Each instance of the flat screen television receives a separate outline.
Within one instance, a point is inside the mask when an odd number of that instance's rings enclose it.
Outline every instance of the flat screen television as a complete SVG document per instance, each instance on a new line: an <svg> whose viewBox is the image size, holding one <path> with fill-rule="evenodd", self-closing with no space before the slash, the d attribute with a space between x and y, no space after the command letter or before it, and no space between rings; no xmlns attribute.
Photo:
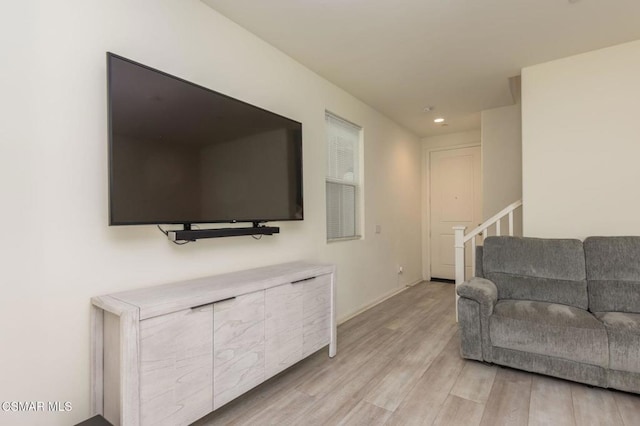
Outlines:
<svg viewBox="0 0 640 426"><path fill-rule="evenodd" d="M221 223L250 222L284 221L303 220L302 156L302 124L295 121L111 53L107 53L108 77L109 157L109 225Z"/></svg>

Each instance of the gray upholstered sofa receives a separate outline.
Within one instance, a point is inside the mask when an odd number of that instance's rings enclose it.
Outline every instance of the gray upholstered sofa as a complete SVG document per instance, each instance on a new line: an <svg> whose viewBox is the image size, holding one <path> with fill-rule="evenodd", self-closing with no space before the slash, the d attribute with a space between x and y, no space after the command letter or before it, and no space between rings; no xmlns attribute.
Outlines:
<svg viewBox="0 0 640 426"><path fill-rule="evenodd" d="M640 237L590 237L585 240L502 237L488 237L477 253L476 277L458 286L458 309L462 357L494 363L598 386L640 393Z"/></svg>

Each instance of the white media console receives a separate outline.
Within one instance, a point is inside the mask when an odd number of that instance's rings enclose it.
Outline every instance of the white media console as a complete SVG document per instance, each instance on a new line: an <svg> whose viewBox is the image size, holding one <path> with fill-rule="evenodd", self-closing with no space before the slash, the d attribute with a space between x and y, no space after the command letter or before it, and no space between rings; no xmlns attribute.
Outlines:
<svg viewBox="0 0 640 426"><path fill-rule="evenodd" d="M330 358L336 354L335 266L300 262L289 263L101 296L92 298L91 414L101 414L114 425L126 426L151 425L187 425L213 411L328 344Z"/></svg>

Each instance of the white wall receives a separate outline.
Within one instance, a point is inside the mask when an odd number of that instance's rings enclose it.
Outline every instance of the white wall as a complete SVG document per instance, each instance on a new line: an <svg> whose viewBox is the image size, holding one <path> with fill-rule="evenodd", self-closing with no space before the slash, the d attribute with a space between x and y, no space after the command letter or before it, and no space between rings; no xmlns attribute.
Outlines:
<svg viewBox="0 0 640 426"><path fill-rule="evenodd" d="M522 198L522 148L521 125L521 104L514 105L482 111L481 116L482 150L482 167L483 221L488 219L512 203ZM522 209L518 209L514 216L514 235L522 235ZM502 222L502 230L508 230L508 222L505 218Z"/></svg>
<svg viewBox="0 0 640 426"><path fill-rule="evenodd" d="M341 319L407 284L421 280L420 231L421 147L418 139L355 98L331 84L198 1L116 0L98 3L78 0L49 1L12 2L3 12L0 38L3 44L2 114L0 163L4 244L1 249L3 294L0 298L0 400L71 401L74 409L69 413L0 413L0 424L73 424L89 416L89 302L90 296L297 259L332 261L338 264L338 314ZM152 226L107 227L107 190L106 51L111 51L303 122L305 221L281 223L282 234L256 241L248 237L205 240L179 247L172 244ZM324 171L324 113L326 108L364 127L365 197L364 240L327 244L325 240ZM404 275L396 275L396 265L404 265ZM377 223L383 228L380 234L373 233Z"/></svg>
<svg viewBox="0 0 640 426"><path fill-rule="evenodd" d="M453 133L428 137L422 139L422 231L422 275L424 279L431 279L430 266L430 241L429 237L430 219L430 182L429 178L430 170L430 152L438 150L452 149L480 145L481 141L481 134L480 130L472 130L472 131Z"/></svg>
<svg viewBox="0 0 640 426"><path fill-rule="evenodd" d="M640 82L640 41L636 41L527 68L522 72L522 97L524 234L528 236L549 237L572 237L583 238L590 235L640 235L640 192L638 188L640 169L638 161L640 157Z"/></svg>

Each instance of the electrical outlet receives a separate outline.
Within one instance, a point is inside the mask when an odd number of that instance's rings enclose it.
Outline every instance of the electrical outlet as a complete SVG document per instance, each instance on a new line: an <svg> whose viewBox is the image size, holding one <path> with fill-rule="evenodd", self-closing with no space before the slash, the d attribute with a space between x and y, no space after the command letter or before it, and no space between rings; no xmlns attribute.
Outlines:
<svg viewBox="0 0 640 426"><path fill-rule="evenodd" d="M403 266L399 266L398 269L398 274L403 274Z"/></svg>

